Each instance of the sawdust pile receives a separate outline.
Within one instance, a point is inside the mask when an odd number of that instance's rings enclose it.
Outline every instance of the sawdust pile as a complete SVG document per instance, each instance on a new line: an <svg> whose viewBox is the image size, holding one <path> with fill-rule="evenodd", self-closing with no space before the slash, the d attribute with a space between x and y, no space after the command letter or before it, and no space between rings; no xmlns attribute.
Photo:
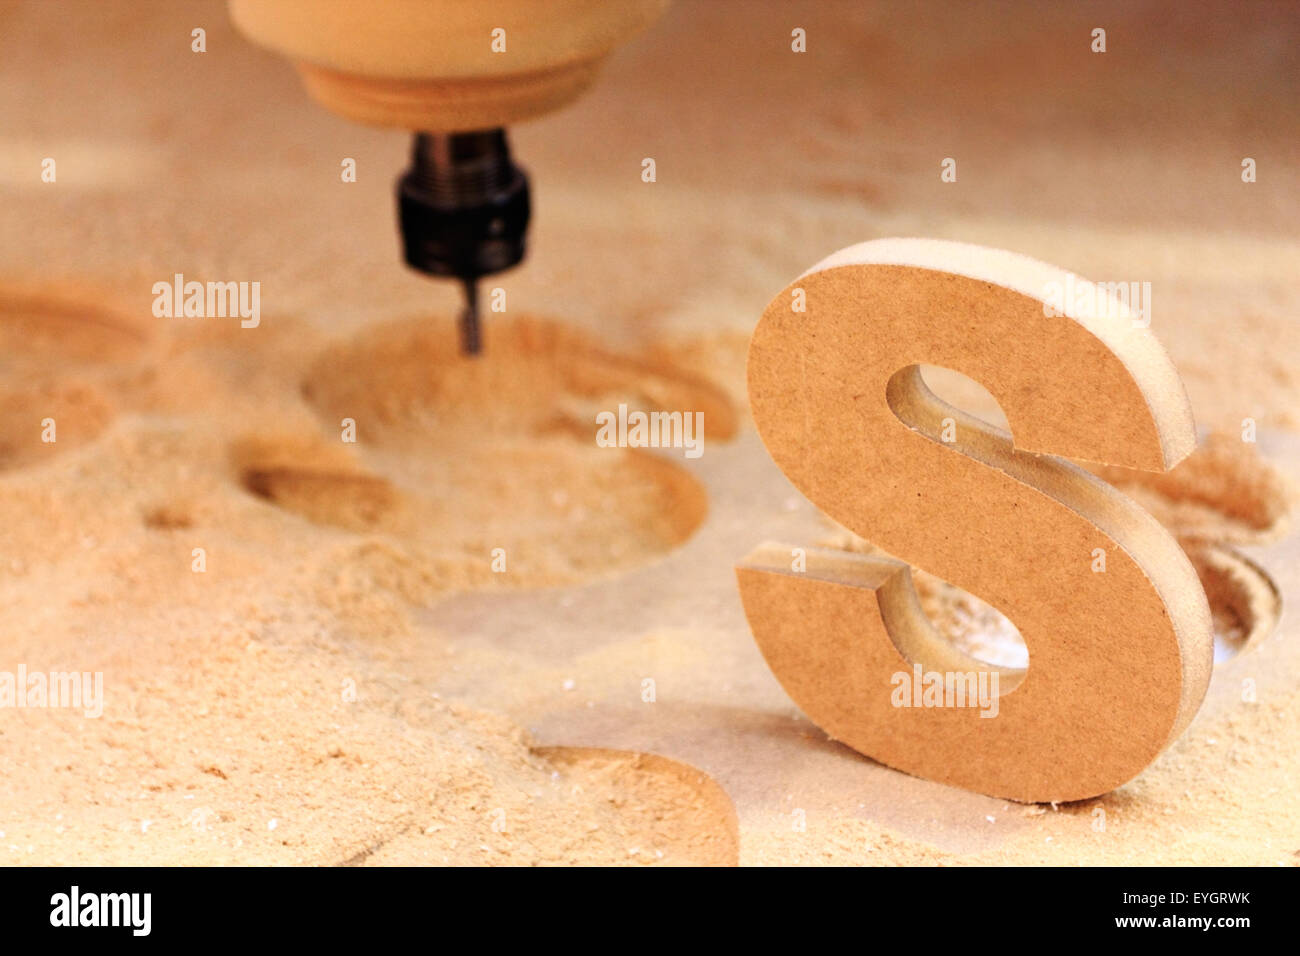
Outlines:
<svg viewBox="0 0 1300 956"><path fill-rule="evenodd" d="M88 721L78 709L6 709L0 733L0 770L9 782L0 830L0 859L38 863L735 863L737 848L735 813L722 791L702 773L661 758L578 749L535 752L519 727L501 716L439 699L436 673L412 677L387 664L375 643L409 631L410 609L456 589L551 584L604 575L679 544L702 520L705 498L697 483L679 469L637 451L596 454L570 417L567 363L595 361L576 336L556 351L553 328L521 321L483 363L467 365L443 348L447 327L403 324L366 338L384 356L353 361L350 382L361 382L360 397L379 393L383 373L431 390L432 399L386 391L407 404L377 414L360 398L330 394L321 365L342 360L306 327L288 327L251 355L220 334L164 343L99 305L22 298L0 305L0 330L39 326L51 356L16 350L46 395L98 391L114 399L94 441L53 443L42 466L17 453L8 456L0 511L9 557L0 585L13 628L5 659L38 668L104 673L104 715ZM436 399L443 365L456 366L456 396L496 396L503 408L514 400L537 417L488 434L462 423L448 431ZM713 395L711 387L611 358L582 392L644 403L678 387ZM343 402L381 438L350 446L331 436L333 411L318 421L313 400ZM505 575L492 572L492 547L503 547L513 567ZM95 335L118 347L78 350ZM60 423L83 421L67 408L55 413Z"/></svg>

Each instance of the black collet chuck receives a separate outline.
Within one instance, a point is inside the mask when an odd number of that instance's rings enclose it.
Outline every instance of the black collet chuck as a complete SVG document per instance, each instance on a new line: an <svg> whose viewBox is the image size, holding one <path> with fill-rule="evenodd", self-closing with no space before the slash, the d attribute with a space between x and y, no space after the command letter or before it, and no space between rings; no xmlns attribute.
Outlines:
<svg viewBox="0 0 1300 956"><path fill-rule="evenodd" d="M504 128L490 130L456 133L417 133L414 138L411 166L397 183L400 228L406 264L428 275L459 279L465 290L466 303L460 317L461 351L471 356L481 351L477 280L517 265L525 256L525 238L531 210L528 180L523 170L512 162Z"/></svg>

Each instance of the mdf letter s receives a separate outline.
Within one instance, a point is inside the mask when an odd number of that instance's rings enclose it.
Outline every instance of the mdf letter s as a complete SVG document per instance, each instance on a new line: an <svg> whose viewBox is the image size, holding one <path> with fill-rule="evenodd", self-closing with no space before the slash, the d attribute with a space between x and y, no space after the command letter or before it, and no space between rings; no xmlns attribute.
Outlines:
<svg viewBox="0 0 1300 956"><path fill-rule="evenodd" d="M1190 406L1174 367L1154 336L1103 290L1054 267L1009 252L938 240L879 240L843 249L795 280L806 291L807 313L791 312L789 288L772 299L751 341L747 382L754 420L768 451L790 480L828 515L899 560L809 548L806 572L791 572L788 546L762 545L737 567L740 591L753 634L773 672L797 704L831 736L898 770L983 793L1023 801L1071 801L1105 793L1140 773L1191 721L1209 684L1213 635L1206 596L1190 563L1172 536L1142 508L1067 458L1164 472L1196 445ZM920 609L908 565L925 569L999 609L1018 627L1030 654L1027 670L1000 669L966 656L937 632ZM892 676L919 666L927 673L957 674L999 670L997 717L984 721L979 707L895 707ZM922 363L954 369L981 383L998 399L1010 426L1009 434L951 407L929 392L919 373ZM1083 310L1046 308L1050 289L1092 291ZM1098 547L1108 555L1104 574L1093 570Z"/></svg>

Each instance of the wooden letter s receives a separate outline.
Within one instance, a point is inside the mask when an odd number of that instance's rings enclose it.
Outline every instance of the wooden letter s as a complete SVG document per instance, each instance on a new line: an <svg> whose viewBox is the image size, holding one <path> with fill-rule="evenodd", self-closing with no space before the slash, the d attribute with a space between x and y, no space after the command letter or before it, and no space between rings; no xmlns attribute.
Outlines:
<svg viewBox="0 0 1300 956"><path fill-rule="evenodd" d="M752 336L747 382L755 423L770 454L791 481L832 518L900 560L808 548L806 572L792 572L789 547L761 546L737 567L742 600L755 638L772 671L797 704L833 738L904 772L1000 797L1024 801L1071 801L1105 793L1140 773L1191 721L1208 685L1212 664L1211 622L1205 594L1190 563L1171 535L1138 505L1066 458L1167 471L1195 447L1190 405L1172 363L1154 337L1106 290L1051 266L1009 252L938 240L879 240L843 249L804 274L771 302ZM997 669L960 652L930 625L912 588L909 564L922 568L994 605L1018 627L1030 655L1027 670ZM895 674L921 669L948 674L997 670L1000 692L995 720L968 706L895 706ZM981 383L997 398L1011 427L1008 434L940 401L921 380L921 364L948 367ZM1062 315L1045 306L1052 288L1069 290ZM789 308L794 288L805 291L806 313ZM940 440L944 419L955 420L955 441ZM1104 572L1094 570L1097 548L1105 551Z"/></svg>

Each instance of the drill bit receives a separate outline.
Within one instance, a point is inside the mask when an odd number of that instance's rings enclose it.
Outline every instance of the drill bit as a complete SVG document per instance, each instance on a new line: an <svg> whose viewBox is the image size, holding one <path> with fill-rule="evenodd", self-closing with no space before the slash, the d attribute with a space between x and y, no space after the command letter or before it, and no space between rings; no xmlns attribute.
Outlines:
<svg viewBox="0 0 1300 956"><path fill-rule="evenodd" d="M468 356L477 356L481 351L477 280L465 277L462 281L465 294L465 305L461 312L459 321L462 353Z"/></svg>

